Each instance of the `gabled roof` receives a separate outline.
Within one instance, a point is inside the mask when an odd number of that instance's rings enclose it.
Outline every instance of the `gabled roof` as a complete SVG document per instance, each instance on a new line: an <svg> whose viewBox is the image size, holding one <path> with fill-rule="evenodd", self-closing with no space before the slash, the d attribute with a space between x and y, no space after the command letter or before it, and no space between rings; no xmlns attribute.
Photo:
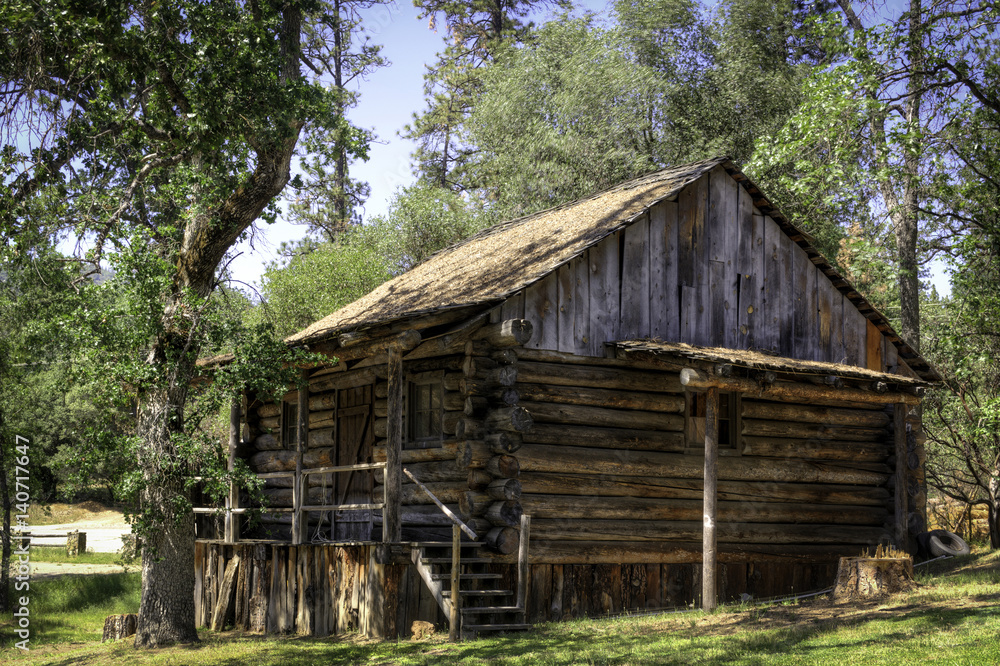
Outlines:
<svg viewBox="0 0 1000 666"><path fill-rule="evenodd" d="M605 191L549 210L495 225L435 254L409 271L383 284L368 294L286 339L287 343L305 343L323 339L341 331L351 330L446 309L499 302L545 276L637 218L657 202L676 196L684 187L716 167L730 162L725 158L718 158L678 167L665 169L621 184Z"/></svg>
<svg viewBox="0 0 1000 666"><path fill-rule="evenodd" d="M760 212L770 216L789 237L800 246L839 291L897 347L901 358L924 379L933 381L941 378L931 366L901 339L884 316L872 307L836 269L813 247L810 236L793 225L727 157L721 157L661 170L623 183L602 192L551 209L495 225L437 253L420 264L285 340L290 345L318 342L343 332L454 309L499 303L542 278L645 214L654 204L676 197L686 186L720 166L745 189Z"/></svg>

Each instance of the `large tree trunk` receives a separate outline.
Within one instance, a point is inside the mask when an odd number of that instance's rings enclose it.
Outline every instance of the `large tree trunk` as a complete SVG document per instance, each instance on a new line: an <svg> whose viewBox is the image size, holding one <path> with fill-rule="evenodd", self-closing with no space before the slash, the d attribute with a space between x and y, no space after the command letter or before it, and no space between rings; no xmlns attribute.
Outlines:
<svg viewBox="0 0 1000 666"><path fill-rule="evenodd" d="M155 527L143 533L142 564L142 592L135 641L136 647L154 647L174 643L187 643L199 641L195 626L194 589L194 546L195 540L194 517L189 511L179 515L174 509L175 501L183 492L183 477L187 471L177 453L173 436L182 434L183 420L183 406L186 399L191 363L181 360L176 367L172 388L153 391L147 396L139 414L138 433L142 441L138 461L146 482L140 497L142 515L156 516ZM150 360L154 362L164 362L155 348Z"/></svg>

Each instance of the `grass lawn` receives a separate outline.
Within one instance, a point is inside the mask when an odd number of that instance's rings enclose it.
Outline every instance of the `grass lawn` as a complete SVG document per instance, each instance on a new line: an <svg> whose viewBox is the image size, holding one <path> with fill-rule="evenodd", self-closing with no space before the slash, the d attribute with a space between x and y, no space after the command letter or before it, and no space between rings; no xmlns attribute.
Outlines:
<svg viewBox="0 0 1000 666"><path fill-rule="evenodd" d="M882 604L834 605L822 598L793 604L725 607L711 615L700 612L584 620L540 625L530 633L449 644L437 635L425 641L373 642L350 636L324 639L264 637L203 631L201 644L137 652L128 641L103 645L98 641L106 614L134 611L138 606L138 573L41 582L32 586L32 651L24 655L8 642L0 649L0 659L6 663L57 664L200 664L296 666L310 664L511 664L735 664L742 665L823 664L1000 664L1000 552L934 562L919 573L920 588ZM10 636L11 623L0 624L0 636Z"/></svg>
<svg viewBox="0 0 1000 666"><path fill-rule="evenodd" d="M31 546L30 551L31 561L36 562L68 563L77 564L115 564L123 558L119 553L102 553L90 552L82 553L74 557L68 555L64 546Z"/></svg>

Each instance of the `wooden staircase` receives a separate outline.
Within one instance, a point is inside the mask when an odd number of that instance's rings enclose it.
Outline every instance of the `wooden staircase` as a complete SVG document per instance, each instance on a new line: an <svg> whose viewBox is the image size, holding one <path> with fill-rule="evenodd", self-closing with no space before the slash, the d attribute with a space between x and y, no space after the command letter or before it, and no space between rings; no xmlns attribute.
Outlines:
<svg viewBox="0 0 1000 666"><path fill-rule="evenodd" d="M503 574L488 571L488 565L494 561L480 556L481 541L463 541L460 546L458 634L464 637L473 637L483 633L522 631L532 627L526 622L525 603L517 604L517 591L509 588L515 586L503 584ZM452 590L451 586L453 559L453 542L422 542L417 544L412 553L413 563L442 610L448 617L452 617Z"/></svg>

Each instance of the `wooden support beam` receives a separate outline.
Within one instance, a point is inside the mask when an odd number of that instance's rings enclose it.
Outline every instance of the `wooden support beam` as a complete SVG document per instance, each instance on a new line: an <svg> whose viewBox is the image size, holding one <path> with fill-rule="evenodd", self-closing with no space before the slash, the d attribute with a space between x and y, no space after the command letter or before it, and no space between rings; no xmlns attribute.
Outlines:
<svg viewBox="0 0 1000 666"><path fill-rule="evenodd" d="M528 342L532 336L533 328L531 321L524 319L512 319L485 326L481 328L473 334L472 338L485 340L495 347L503 348L508 347L521 346Z"/></svg>
<svg viewBox="0 0 1000 666"><path fill-rule="evenodd" d="M702 584L702 608L706 611L714 610L717 603L716 581L717 559L717 540L716 531L717 509L718 447L718 428L719 390L713 387L708 389L706 404L704 477L704 494Z"/></svg>
<svg viewBox="0 0 1000 666"><path fill-rule="evenodd" d="M239 515L233 513L233 509L239 509L239 489L234 481L230 481L228 494L226 500L226 510L224 529L225 542L234 543L239 540ZM241 405L242 401L237 399L231 403L227 469L231 474L234 469L236 451L240 441L241 418L242 414Z"/></svg>
<svg viewBox="0 0 1000 666"><path fill-rule="evenodd" d="M461 602L460 587L461 553L461 531L458 524L452 524L452 556L450 580L451 588L449 626L449 641L456 642L461 639L460 616L460 608Z"/></svg>
<svg viewBox="0 0 1000 666"><path fill-rule="evenodd" d="M528 561L530 528L531 519L530 515L522 514L520 524L520 540L518 552L518 582L516 602L516 607L523 611L526 610L527 588L527 583L530 569Z"/></svg>
<svg viewBox="0 0 1000 666"><path fill-rule="evenodd" d="M808 402L818 400L828 400L874 404L883 404L904 403L908 405L919 404L920 399L916 396L896 391L881 393L855 388L839 388L796 383L777 383L763 386L757 382L747 378L714 376L693 368L684 368L680 374L680 383L689 390L704 390L713 387L721 391L737 392L756 397L789 402Z"/></svg>
<svg viewBox="0 0 1000 666"><path fill-rule="evenodd" d="M907 448L906 419L907 405L898 402L894 407L895 482L894 509L894 535L897 548L904 551L908 550L908 500L906 464L908 453Z"/></svg>
<svg viewBox="0 0 1000 666"><path fill-rule="evenodd" d="M305 478L302 474L303 466L303 454L308 442L309 432L309 385L303 376L304 384L298 389L297 434L295 454L295 474L293 484L292 540L294 544L302 544L306 528L307 517L302 514L301 507L306 503L305 496Z"/></svg>
<svg viewBox="0 0 1000 666"><path fill-rule="evenodd" d="M400 349L390 349L388 355L388 413L385 482L385 508L383 512L383 541L393 543L401 541L402 534L401 513L402 464L403 390L402 357Z"/></svg>

